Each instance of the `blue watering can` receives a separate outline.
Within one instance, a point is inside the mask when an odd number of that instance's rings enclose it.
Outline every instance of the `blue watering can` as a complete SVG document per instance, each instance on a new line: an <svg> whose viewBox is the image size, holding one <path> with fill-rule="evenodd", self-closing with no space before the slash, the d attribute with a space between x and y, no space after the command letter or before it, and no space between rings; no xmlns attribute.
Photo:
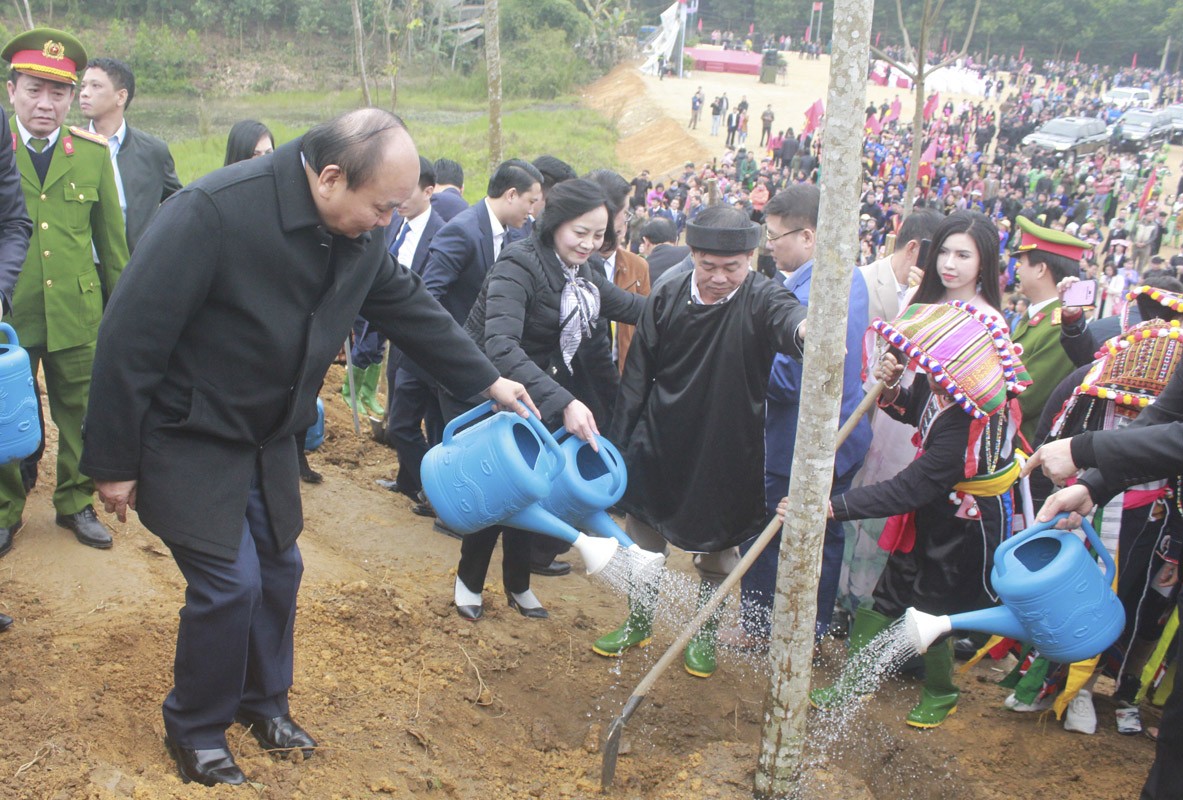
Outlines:
<svg viewBox="0 0 1183 800"><path fill-rule="evenodd" d="M621 500L627 486L627 468L619 451L606 437L595 435L596 449L588 442L583 441L561 428L558 439L565 458L565 466L552 481L550 494L540 502L541 507L580 530L590 532L596 536L615 540L630 552L634 569L644 570L664 563L664 555L640 549L605 510Z"/></svg>
<svg viewBox="0 0 1183 800"><path fill-rule="evenodd" d="M21 460L35 452L42 440L38 418L38 406L28 353L20 346L16 331L8 323L0 323L0 332L7 338L8 344L0 344L0 464Z"/></svg>
<svg viewBox="0 0 1183 800"><path fill-rule="evenodd" d="M1116 573L1116 565L1088 520L1083 520L1081 526L1090 544L1105 564L1104 574L1098 569L1095 558L1072 532L1055 530L1054 525L1068 515L1062 513L1049 522L1036 524L1002 543L996 550L991 582L1003 605L997 607L940 617L908 609L905 615L906 628L913 643L922 654L938 638L954 630L968 630L1004 636L1033 644L1041 654L1054 661L1069 663L1093 658L1114 643L1125 626L1124 610L1110 586Z"/></svg>
<svg viewBox="0 0 1183 800"><path fill-rule="evenodd" d="M509 412L496 413L457 433L457 429L490 413L494 403L489 401L455 418L445 427L441 442L426 453L421 466L422 487L442 523L463 535L502 524L544 534L565 541L578 549L590 576L605 567L620 547L615 539L590 538L544 508L540 502L551 494L552 483L563 471L568 459L552 435L532 413L525 418Z"/></svg>
<svg viewBox="0 0 1183 800"><path fill-rule="evenodd" d="M314 451L320 447L325 441L325 418L323 401L318 397L316 401L317 415L317 419L315 423L306 430L303 446L305 451Z"/></svg>

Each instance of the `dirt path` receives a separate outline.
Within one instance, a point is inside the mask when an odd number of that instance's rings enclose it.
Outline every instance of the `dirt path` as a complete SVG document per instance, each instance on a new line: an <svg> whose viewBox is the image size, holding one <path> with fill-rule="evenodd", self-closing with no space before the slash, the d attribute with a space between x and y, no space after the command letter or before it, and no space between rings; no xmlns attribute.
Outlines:
<svg viewBox="0 0 1183 800"><path fill-rule="evenodd" d="M623 600L579 575L535 580L535 590L553 614L548 622L529 621L505 607L495 560L485 594L487 617L475 625L456 617L449 602L459 544L409 512L408 503L374 484L395 472L393 452L355 435L339 394L342 370L334 366L325 384L328 442L311 459L326 481L303 492L307 527L300 541L306 566L297 627L293 712L320 740L324 749L306 764L273 760L236 725L229 738L255 790L182 786L163 748L159 705L171 683L171 657L183 585L166 549L135 521L118 524L115 549L103 552L82 547L53 523L48 474L31 497L14 551L0 562L0 608L18 618L15 628L0 636L0 797L16 800L85 800L236 797L276 800L397 797L486 798L598 798L600 733L676 632L662 629L651 647L614 662L591 654L589 642L618 623L625 612ZM963 678L962 710L936 732L917 733L901 723L919 688L906 679L892 680L866 708L851 742L819 760L809 797L890 798L1135 797L1153 754L1149 740L1117 736L1108 699L1097 700L1101 724L1094 738L1065 733L1055 721L1005 711L994 667L983 663ZM719 674L706 682L671 668L627 728L614 796L628 798L749 798L767 682L765 663L725 653ZM654 105L636 90L647 82L631 74L613 100L622 118L642 120L622 144L640 156L660 152L680 165L679 124L630 107ZM832 676L842 644L829 641L819 682ZM669 141L656 141L644 131L667 131ZM686 558L674 558L673 566L688 571Z"/></svg>

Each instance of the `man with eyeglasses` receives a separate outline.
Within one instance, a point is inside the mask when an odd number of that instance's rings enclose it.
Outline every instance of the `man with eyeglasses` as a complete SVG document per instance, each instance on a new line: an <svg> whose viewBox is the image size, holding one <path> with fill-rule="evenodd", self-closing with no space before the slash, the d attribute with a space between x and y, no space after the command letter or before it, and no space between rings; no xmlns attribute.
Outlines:
<svg viewBox="0 0 1183 800"><path fill-rule="evenodd" d="M820 193L813 184L797 184L779 192L765 205L766 245L776 263L783 283L804 306L809 303ZM797 360L779 354L773 362L766 398L765 439L765 485L767 512L775 513L777 503L788 493L801 395L802 364ZM733 633L731 643L760 650L767 648L779 549L771 542L742 580L743 629ZM862 274L853 269L849 301L840 424L845 422L863 397L861 374L864 333L868 324L868 290ZM818 639L828 631L837 595L845 539L844 524L831 520L826 525L815 632ZM835 461L834 493L846 492L862 463L871 440L870 422L863 418L837 453ZM745 553L750 541L740 548Z"/></svg>

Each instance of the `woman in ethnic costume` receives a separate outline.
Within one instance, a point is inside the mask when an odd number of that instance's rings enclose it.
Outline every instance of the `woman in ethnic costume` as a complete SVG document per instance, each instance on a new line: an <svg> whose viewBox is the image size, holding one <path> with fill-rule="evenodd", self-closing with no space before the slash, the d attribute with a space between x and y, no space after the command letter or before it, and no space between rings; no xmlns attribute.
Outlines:
<svg viewBox="0 0 1183 800"><path fill-rule="evenodd" d="M888 385L878 403L891 417L916 427L917 458L895 477L832 497L830 513L835 520L890 516L879 545L891 553L873 594L873 605L858 607L849 639L851 651L860 649L910 607L936 614L952 614L991 605L997 601L988 580L994 549L1009 535L1013 509L1010 490L1021 470L1014 444L1018 423L1016 397L1030 382L1000 321L967 303L958 301L941 304L913 304L893 324L878 319L871 326L897 353L883 356L874 374ZM924 654L926 678L921 700L906 717L909 726L934 728L956 709L959 691L953 682L952 639L947 639ZM823 709L842 699L832 687L811 692L813 705ZM906 388L899 384L908 363L928 377Z"/></svg>

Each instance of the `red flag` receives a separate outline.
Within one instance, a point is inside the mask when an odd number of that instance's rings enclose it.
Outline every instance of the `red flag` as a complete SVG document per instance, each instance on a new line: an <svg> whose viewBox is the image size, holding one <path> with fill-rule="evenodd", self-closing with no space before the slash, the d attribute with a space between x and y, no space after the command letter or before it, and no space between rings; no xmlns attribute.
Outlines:
<svg viewBox="0 0 1183 800"><path fill-rule="evenodd" d="M882 32L878 32L876 33L875 42L875 43L876 48L879 44L881 33Z"/></svg>
<svg viewBox="0 0 1183 800"><path fill-rule="evenodd" d="M697 25L698 32L700 33L702 32L703 22L701 16L698 20Z"/></svg>
<svg viewBox="0 0 1183 800"><path fill-rule="evenodd" d="M805 111L806 121L806 125L804 129L804 134L812 133L817 127L819 121L824 115L824 106L820 97Z"/></svg>
<svg viewBox="0 0 1183 800"><path fill-rule="evenodd" d="M1077 52L1076 50L1076 55L1074 61L1074 63L1079 63L1080 55L1080 50L1078 50Z"/></svg>
<svg viewBox="0 0 1183 800"><path fill-rule="evenodd" d="M1022 61L1025 48L1025 46L1021 46L1020 50L1019 59L1021 61Z"/></svg>
<svg viewBox="0 0 1183 800"><path fill-rule="evenodd" d="M948 49L948 40L947 36L943 38L942 47L942 54L946 53Z"/></svg>
<svg viewBox="0 0 1183 800"><path fill-rule="evenodd" d="M935 92L931 95L930 95L923 108L923 116L926 121L930 119L937 109L939 102L939 92Z"/></svg>
<svg viewBox="0 0 1183 800"><path fill-rule="evenodd" d="M891 103L890 111L886 119L889 122L893 122L898 120L901 112L901 101L897 98Z"/></svg>
<svg viewBox="0 0 1183 800"><path fill-rule="evenodd" d="M933 163L937 156L937 145L935 136L921 156L921 163Z"/></svg>
<svg viewBox="0 0 1183 800"><path fill-rule="evenodd" d="M755 34L754 33L754 23L751 23L749 29L749 35Z"/></svg>
<svg viewBox="0 0 1183 800"><path fill-rule="evenodd" d="M882 126L876 114L872 114L867 117L866 124L866 128L872 135L879 136L882 132Z"/></svg>
<svg viewBox="0 0 1183 800"><path fill-rule="evenodd" d="M1131 68L1136 68L1137 60L1137 55L1136 51L1133 55L1133 56L1131 64Z"/></svg>
<svg viewBox="0 0 1183 800"><path fill-rule="evenodd" d="M1157 176L1157 169L1152 168L1151 172L1138 206L1140 215L1144 210L1150 199L1152 190L1156 182Z"/></svg>
<svg viewBox="0 0 1183 800"><path fill-rule="evenodd" d="M812 8L813 12L821 12L823 9L823 2L814 2Z"/></svg>

